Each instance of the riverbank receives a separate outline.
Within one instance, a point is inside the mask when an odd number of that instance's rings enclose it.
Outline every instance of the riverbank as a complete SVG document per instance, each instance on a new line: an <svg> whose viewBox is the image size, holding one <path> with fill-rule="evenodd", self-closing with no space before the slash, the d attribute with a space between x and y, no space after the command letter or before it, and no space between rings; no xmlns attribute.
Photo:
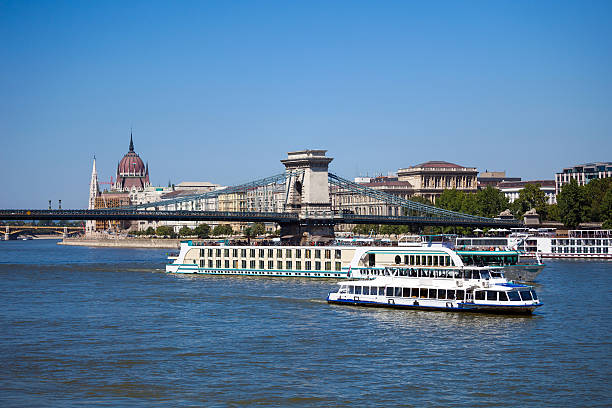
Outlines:
<svg viewBox="0 0 612 408"><path fill-rule="evenodd" d="M171 249L178 249L180 246L180 239L148 238L118 238L114 239L102 238L93 238L89 239L80 237L82 238L66 238L59 242L58 245L78 246L101 247L113 247L136 248L148 248Z"/></svg>

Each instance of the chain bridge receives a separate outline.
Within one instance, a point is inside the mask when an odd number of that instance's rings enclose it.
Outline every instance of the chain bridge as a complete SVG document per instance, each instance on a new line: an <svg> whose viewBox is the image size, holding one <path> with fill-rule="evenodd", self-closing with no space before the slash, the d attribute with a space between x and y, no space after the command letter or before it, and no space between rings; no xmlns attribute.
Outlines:
<svg viewBox="0 0 612 408"><path fill-rule="evenodd" d="M200 194L183 195L175 198L108 209L82 210L54 210L14 209L0 210L0 220L138 220L161 221L215 221L238 222L274 222L280 225L283 236L301 236L305 233L317 236L332 236L334 226L340 224L372 224L432 226L501 227L518 227L522 225L519 221L512 219L486 218L443 209L382 191L348 180L328 171L328 165L333 159L325 155L326 150L305 150L288 153L288 158L280 161L285 165L285 172L257 180ZM388 210L386 214L356 214L333 203L332 196L340 194L357 197L366 197L372 202L378 202ZM221 210L219 202L230 200L234 203L232 211Z"/></svg>

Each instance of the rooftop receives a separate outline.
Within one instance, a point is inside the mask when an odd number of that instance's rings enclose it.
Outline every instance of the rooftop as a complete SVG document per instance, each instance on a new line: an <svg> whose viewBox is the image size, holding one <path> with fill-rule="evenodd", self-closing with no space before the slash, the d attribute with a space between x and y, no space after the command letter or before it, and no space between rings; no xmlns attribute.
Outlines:
<svg viewBox="0 0 612 408"><path fill-rule="evenodd" d="M506 181L499 183L497 187L501 189L502 188L510 188L523 187L527 184L538 184L542 187L546 187L555 188L555 180L531 180L529 181Z"/></svg>

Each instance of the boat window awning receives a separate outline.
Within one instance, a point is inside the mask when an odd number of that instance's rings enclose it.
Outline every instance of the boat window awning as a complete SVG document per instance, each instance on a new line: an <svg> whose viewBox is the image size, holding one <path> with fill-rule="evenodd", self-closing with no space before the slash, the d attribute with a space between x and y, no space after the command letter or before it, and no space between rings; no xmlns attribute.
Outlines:
<svg viewBox="0 0 612 408"><path fill-rule="evenodd" d="M460 251L455 251L460 255L478 255L499 256L504 256L517 255L519 251L466 251L462 250Z"/></svg>

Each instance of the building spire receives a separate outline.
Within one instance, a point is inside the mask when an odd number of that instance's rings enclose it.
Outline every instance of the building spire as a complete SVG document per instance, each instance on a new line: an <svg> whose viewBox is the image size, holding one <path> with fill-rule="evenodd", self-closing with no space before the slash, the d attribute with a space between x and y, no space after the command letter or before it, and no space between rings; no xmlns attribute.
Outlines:
<svg viewBox="0 0 612 408"><path fill-rule="evenodd" d="M132 134L132 130L130 130L130 141L129 150L130 152L134 152L134 148Z"/></svg>
<svg viewBox="0 0 612 408"><path fill-rule="evenodd" d="M90 186L88 209L95 209L95 204L96 198L100 193L97 175L96 162L96 158L94 154ZM96 221L88 220L86 226L86 233L90 234L95 231L96 225Z"/></svg>

